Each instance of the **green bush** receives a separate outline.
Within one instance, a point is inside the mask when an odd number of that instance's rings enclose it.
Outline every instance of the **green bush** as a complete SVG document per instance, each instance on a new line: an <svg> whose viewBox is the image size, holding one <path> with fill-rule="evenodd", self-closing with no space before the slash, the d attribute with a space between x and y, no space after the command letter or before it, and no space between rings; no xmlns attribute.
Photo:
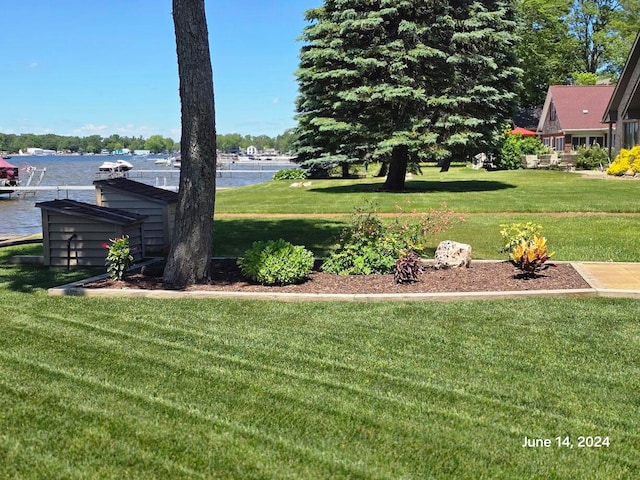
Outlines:
<svg viewBox="0 0 640 480"><path fill-rule="evenodd" d="M390 222L384 223L371 205L367 208L358 208L352 217L351 225L343 230L338 240L336 247L322 265L322 271L344 275L386 274L393 272L398 259L412 251L421 255L428 247L428 242L432 235L445 231L454 216L453 212L445 208L441 210L432 209L427 213L412 212L411 218L398 216Z"/></svg>
<svg viewBox="0 0 640 480"><path fill-rule="evenodd" d="M105 262L107 267L107 271L112 279L121 281L130 267L134 259L131 253L131 250L129 242L129 236L125 235L114 239L109 239L111 245L104 243L102 247L108 250Z"/></svg>
<svg viewBox="0 0 640 480"><path fill-rule="evenodd" d="M299 168L292 169L284 169L277 172L273 175L273 180L299 180L306 179L307 175L305 171Z"/></svg>
<svg viewBox="0 0 640 480"><path fill-rule="evenodd" d="M578 156L576 165L578 169L591 170L601 169L608 165L608 154L607 150L602 148L596 143L594 146L590 147L580 146L578 150Z"/></svg>
<svg viewBox="0 0 640 480"><path fill-rule="evenodd" d="M524 137L518 134L514 134L506 133L502 139L501 145L498 154L497 163L500 169L518 169L522 167L521 155L536 155L549 153L549 149L536 137Z"/></svg>
<svg viewBox="0 0 640 480"><path fill-rule="evenodd" d="M244 276L253 281L266 285L286 285L300 282L308 277L313 268L314 260L313 253L301 246L295 246L282 239L254 242L252 246L237 262Z"/></svg>

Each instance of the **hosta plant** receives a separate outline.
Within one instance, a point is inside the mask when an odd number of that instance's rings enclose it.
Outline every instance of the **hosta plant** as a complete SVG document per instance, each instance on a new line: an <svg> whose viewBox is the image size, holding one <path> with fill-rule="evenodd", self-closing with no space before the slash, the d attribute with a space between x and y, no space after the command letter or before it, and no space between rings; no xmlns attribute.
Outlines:
<svg viewBox="0 0 640 480"><path fill-rule="evenodd" d="M522 276L526 278L534 278L549 267L555 265L546 262L555 254L548 251L547 242L546 238L536 236L530 240L523 240L514 248L510 254L510 259L516 268L520 270Z"/></svg>
<svg viewBox="0 0 640 480"><path fill-rule="evenodd" d="M107 270L111 278L119 281L123 280L126 273L134 259L132 255L128 236L126 235L113 239L109 239L110 244L105 243L101 246L108 250L106 258L106 262Z"/></svg>
<svg viewBox="0 0 640 480"><path fill-rule="evenodd" d="M237 262L244 276L263 285L286 285L300 282L308 277L313 268L314 260L314 254L302 246L296 246L282 239L254 242L252 246Z"/></svg>
<svg viewBox="0 0 640 480"><path fill-rule="evenodd" d="M399 284L408 283L413 283L418 281L418 275L424 272L425 268L419 256L412 252L410 252L403 256L396 262L394 274L395 282Z"/></svg>

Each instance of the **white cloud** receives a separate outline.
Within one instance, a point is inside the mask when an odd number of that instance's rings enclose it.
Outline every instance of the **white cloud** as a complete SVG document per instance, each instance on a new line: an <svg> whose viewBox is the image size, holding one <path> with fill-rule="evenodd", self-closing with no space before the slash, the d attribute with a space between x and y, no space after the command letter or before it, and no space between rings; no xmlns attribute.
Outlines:
<svg viewBox="0 0 640 480"><path fill-rule="evenodd" d="M272 100L272 104L276 105L281 103L280 99L277 97Z"/></svg>
<svg viewBox="0 0 640 480"><path fill-rule="evenodd" d="M37 62L32 62L30 63L29 63L28 67L34 69L34 68L38 68L39 67L39 63Z"/></svg>
<svg viewBox="0 0 640 480"><path fill-rule="evenodd" d="M102 136L109 128L105 125L86 124L78 129L74 130L73 134L81 137L85 136L98 135Z"/></svg>

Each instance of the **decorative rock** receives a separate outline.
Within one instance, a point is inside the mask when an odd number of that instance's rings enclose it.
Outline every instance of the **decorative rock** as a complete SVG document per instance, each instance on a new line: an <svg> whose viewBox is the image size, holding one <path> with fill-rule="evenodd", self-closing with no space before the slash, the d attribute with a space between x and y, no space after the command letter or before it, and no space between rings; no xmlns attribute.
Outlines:
<svg viewBox="0 0 640 480"><path fill-rule="evenodd" d="M462 267L469 267L471 262L471 247L470 245L448 240L440 243L437 248L435 254L434 269L442 269Z"/></svg>
<svg viewBox="0 0 640 480"><path fill-rule="evenodd" d="M632 169L628 169L624 174L626 176L634 176L635 174L635 173Z"/></svg>

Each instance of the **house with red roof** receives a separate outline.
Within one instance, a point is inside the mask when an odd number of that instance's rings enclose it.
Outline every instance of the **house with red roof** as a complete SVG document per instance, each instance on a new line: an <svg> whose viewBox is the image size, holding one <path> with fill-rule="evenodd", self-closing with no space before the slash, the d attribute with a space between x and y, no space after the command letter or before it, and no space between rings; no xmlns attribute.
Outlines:
<svg viewBox="0 0 640 480"><path fill-rule="evenodd" d="M637 36L617 85L604 113L602 121L616 126L616 130L621 133L617 136L614 147L617 152L622 148L631 148L636 145L640 144L640 32Z"/></svg>
<svg viewBox="0 0 640 480"><path fill-rule="evenodd" d="M611 137L615 137L615 131L602 121L602 117L616 87L608 85L554 85L549 87L545 102L537 128L537 133L545 145L559 152L574 150L581 146L592 146L597 143L601 147L609 147Z"/></svg>

